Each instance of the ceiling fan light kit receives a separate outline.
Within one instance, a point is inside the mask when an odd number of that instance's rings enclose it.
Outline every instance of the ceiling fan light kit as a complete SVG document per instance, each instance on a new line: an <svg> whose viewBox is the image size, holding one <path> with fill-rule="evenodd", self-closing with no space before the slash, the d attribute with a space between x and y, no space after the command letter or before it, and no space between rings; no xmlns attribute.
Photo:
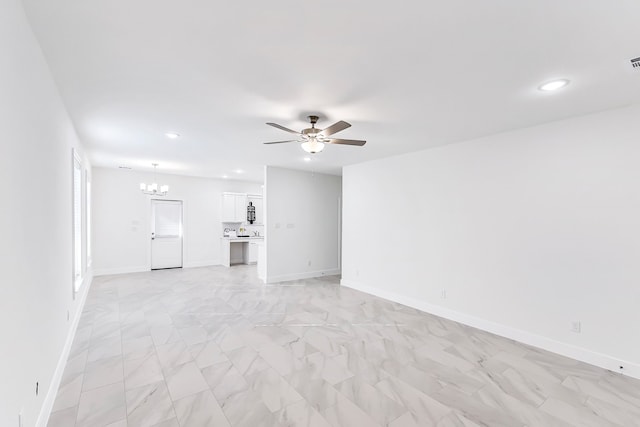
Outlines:
<svg viewBox="0 0 640 427"><path fill-rule="evenodd" d="M316 116L308 116L311 124L311 127L298 132L275 123L266 123L266 124L299 136L299 139L263 143L266 144L275 144L295 142L301 143L301 148L308 153L313 154L320 152L325 148L325 144L363 146L367 142L363 140L352 140L329 138L327 137L352 126L344 121L340 121L322 130L314 127L320 117Z"/></svg>
<svg viewBox="0 0 640 427"><path fill-rule="evenodd" d="M323 142L321 142L314 138L313 138L308 141L302 143L301 146L303 150L311 154L314 154L320 152L324 149L325 145Z"/></svg>

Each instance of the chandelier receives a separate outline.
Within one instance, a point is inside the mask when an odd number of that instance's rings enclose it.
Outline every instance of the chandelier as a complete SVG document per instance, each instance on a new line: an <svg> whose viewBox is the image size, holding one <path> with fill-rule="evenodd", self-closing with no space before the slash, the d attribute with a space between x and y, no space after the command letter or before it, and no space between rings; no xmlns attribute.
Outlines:
<svg viewBox="0 0 640 427"><path fill-rule="evenodd" d="M168 185L163 185L159 186L156 182L156 169L158 165L157 163L151 163L154 168L154 182L151 184L140 183L140 189L143 194L155 196L164 196L168 193L169 187Z"/></svg>

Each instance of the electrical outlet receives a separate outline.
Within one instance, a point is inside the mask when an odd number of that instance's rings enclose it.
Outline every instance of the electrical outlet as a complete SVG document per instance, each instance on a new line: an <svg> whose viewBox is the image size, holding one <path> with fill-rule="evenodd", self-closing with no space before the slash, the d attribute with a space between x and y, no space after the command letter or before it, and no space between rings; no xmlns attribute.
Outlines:
<svg viewBox="0 0 640 427"><path fill-rule="evenodd" d="M308 260L308 266L311 266L312 263L311 260Z"/></svg>
<svg viewBox="0 0 640 427"><path fill-rule="evenodd" d="M442 299L446 299L447 297L447 293L445 289L442 289L441 292L441 297Z"/></svg>
<svg viewBox="0 0 640 427"><path fill-rule="evenodd" d="M581 333L581 322L579 321L572 321L571 324L571 331L575 333Z"/></svg>

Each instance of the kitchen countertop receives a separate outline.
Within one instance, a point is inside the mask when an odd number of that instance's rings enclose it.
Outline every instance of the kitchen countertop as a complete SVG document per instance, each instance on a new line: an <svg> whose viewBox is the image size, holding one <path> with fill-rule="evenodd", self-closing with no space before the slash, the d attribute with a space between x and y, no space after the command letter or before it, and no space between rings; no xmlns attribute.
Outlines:
<svg viewBox="0 0 640 427"><path fill-rule="evenodd" d="M241 241L260 240L264 240L264 236L252 236L248 237L237 237L233 238L227 237L222 237L220 238L224 240L235 241Z"/></svg>

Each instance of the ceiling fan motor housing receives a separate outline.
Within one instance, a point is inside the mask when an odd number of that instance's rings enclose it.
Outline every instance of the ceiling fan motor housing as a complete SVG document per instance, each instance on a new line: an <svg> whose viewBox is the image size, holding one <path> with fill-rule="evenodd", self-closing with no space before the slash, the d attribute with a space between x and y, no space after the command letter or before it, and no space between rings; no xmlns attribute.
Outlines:
<svg viewBox="0 0 640 427"><path fill-rule="evenodd" d="M304 129L300 132L304 135L314 134L318 134L320 130L321 129L318 129L313 127L311 128Z"/></svg>
<svg viewBox="0 0 640 427"><path fill-rule="evenodd" d="M302 129L301 133L304 137L311 134L313 136L319 132L319 130L315 128L315 125L319 119L319 117L317 116L312 115L307 117L309 118L311 124L311 128Z"/></svg>

